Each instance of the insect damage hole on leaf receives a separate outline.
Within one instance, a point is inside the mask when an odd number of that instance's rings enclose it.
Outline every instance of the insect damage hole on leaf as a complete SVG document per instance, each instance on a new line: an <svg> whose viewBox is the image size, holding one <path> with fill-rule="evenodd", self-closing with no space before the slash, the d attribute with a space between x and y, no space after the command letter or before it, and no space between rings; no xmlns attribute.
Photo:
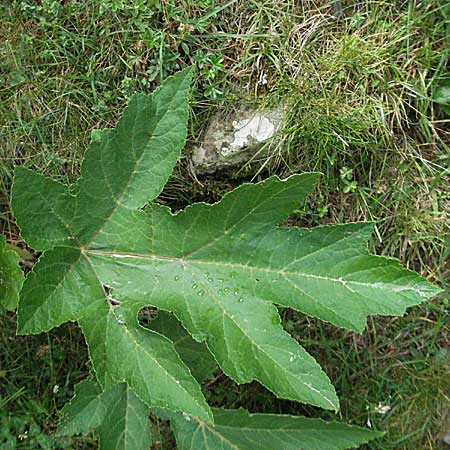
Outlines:
<svg viewBox="0 0 450 450"><path fill-rule="evenodd" d="M137 319L140 325L144 327L150 327L152 323L156 320L159 314L158 309L154 307L150 306L149 306L141 308L138 312L138 314Z"/></svg>
<svg viewBox="0 0 450 450"><path fill-rule="evenodd" d="M105 298L108 304L113 307L118 306L121 304L121 301L117 300L118 299L113 298L113 289L111 286L104 284L102 286L105 294Z"/></svg>

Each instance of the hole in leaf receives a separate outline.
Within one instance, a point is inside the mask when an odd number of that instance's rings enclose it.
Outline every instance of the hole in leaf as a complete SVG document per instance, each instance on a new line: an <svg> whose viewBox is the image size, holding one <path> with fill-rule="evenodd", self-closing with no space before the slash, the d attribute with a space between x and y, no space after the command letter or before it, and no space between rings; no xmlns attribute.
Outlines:
<svg viewBox="0 0 450 450"><path fill-rule="evenodd" d="M104 283L103 288L105 295L105 297L109 305L115 307L113 306L118 306L122 303L120 301L114 298L113 297L113 290L111 286L105 284Z"/></svg>
<svg viewBox="0 0 450 450"><path fill-rule="evenodd" d="M156 319L157 315L158 315L158 311L156 307L148 306L150 307L145 307L139 310L138 317L138 321L140 325L144 327L148 327L151 322Z"/></svg>
<svg viewBox="0 0 450 450"><path fill-rule="evenodd" d="M112 292L112 288L108 285L104 284L103 287L103 291L104 289L105 295L106 297L110 296Z"/></svg>

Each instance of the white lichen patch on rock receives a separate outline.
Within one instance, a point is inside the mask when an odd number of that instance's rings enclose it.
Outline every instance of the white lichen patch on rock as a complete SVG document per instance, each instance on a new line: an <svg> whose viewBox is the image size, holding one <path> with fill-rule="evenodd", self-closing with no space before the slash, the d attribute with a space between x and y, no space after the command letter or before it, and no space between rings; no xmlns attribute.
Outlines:
<svg viewBox="0 0 450 450"><path fill-rule="evenodd" d="M236 152L243 148L248 146L255 142L262 142L271 137L275 134L278 125L276 119L266 112L261 113L256 113L253 117L232 122L235 131L234 135L234 139L229 149L226 148L222 149L222 154L225 155Z"/></svg>
<svg viewBox="0 0 450 450"><path fill-rule="evenodd" d="M211 173L250 160L260 148L262 143L273 137L282 126L282 110L264 110L260 111L246 109L231 113L220 113L213 117L207 128L201 145L194 149L191 160L195 171L200 174Z"/></svg>

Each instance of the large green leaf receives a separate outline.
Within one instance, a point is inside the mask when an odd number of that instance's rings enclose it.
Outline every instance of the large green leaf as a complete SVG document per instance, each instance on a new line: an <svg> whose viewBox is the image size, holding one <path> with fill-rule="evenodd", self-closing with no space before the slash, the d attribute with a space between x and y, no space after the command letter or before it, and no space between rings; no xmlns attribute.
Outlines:
<svg viewBox="0 0 450 450"><path fill-rule="evenodd" d="M211 376L213 372L217 367L217 363L204 344L193 340L189 334L180 323L173 315L160 311L156 319L151 322L149 326L151 329L169 338L173 343L177 352L190 369L194 377L200 382Z"/></svg>
<svg viewBox="0 0 450 450"><path fill-rule="evenodd" d="M126 323L122 317L124 311L109 298L107 285L100 280L91 259L87 253L90 243L103 229L108 222L116 221L120 211L141 207L160 192L172 170L185 139L188 108L186 97L189 88L190 71L183 71L168 80L151 95L135 95L114 130L96 133L82 165L82 174L77 184L68 188L21 167L16 169L12 195L12 204L22 235L30 245L44 252L25 282L18 313L18 330L22 333L36 333L47 330L69 320L78 320L86 337L97 378L104 388L123 381L128 383L148 405L190 412L211 421L211 413L198 385L168 339L157 333L139 327L134 318Z"/></svg>
<svg viewBox="0 0 450 450"><path fill-rule="evenodd" d="M213 409L215 425L213 427L195 417L179 414L172 418L172 426L175 433L177 444L179 450L322 450L336 450L354 448L384 434L371 431L365 429L336 422L327 422L317 419L284 415L264 414L250 414L244 410L231 410Z"/></svg>
<svg viewBox="0 0 450 450"><path fill-rule="evenodd" d="M164 419L170 420L176 438L178 450L293 450L334 450L354 448L384 434L336 422L326 422L322 420L297 416L266 414L249 414L245 409L229 410L213 408L215 426L203 421L194 416L178 413L171 413L160 409L151 411ZM85 381L76 386L74 398L62 410L63 417L57 435L85 434L92 430L96 430L100 439L100 449L131 450L148 450L151 444L148 419L149 411L147 406L137 398L126 384L116 385L103 392L99 385L91 381Z"/></svg>
<svg viewBox="0 0 450 450"><path fill-rule="evenodd" d="M158 195L170 175L184 142L188 115L186 98L191 74L184 70L168 80L152 94L134 96L115 129L96 133L82 165L81 176L75 185L66 187L23 168L15 170L12 204L22 235L30 245L45 252L24 283L18 313L19 333L40 333L67 321L78 321L85 335L96 375L103 389L125 381L148 406L186 412L206 422L212 421L212 414L196 382L162 329L157 331L140 328L136 319L140 307L151 306L172 313L198 342L204 342L224 372L240 384L257 380L278 396L330 409L338 409L338 399L328 378L313 358L283 330L276 305L290 307L348 329L361 331L369 314L402 315L409 306L417 304L440 291L412 272L403 269L397 261L367 254L367 243L373 226L369 224L353 224L310 229L279 227L315 186L319 174L294 175L285 180L273 177L256 184L244 184L213 205L195 204L176 214L156 203L147 203Z"/></svg>
<svg viewBox="0 0 450 450"><path fill-rule="evenodd" d="M86 433L92 430L97 430L100 438L100 449L107 450L149 450L151 442L148 418L148 408L131 390L125 383L119 384L106 391L102 392L100 387L95 382L85 381L75 387L75 397L61 410L64 417L58 431L58 435L71 435L81 433Z"/></svg>
<svg viewBox="0 0 450 450"><path fill-rule="evenodd" d="M15 251L8 249L6 242L5 236L0 235L0 312L2 307L7 310L12 311L16 309L19 299L19 294L24 278L23 273L19 265L19 257Z"/></svg>

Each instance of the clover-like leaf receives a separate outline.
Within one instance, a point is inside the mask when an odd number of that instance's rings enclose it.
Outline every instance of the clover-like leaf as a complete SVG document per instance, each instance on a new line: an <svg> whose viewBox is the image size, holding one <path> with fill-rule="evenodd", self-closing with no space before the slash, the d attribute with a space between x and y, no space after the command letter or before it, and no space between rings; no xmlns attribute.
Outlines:
<svg viewBox="0 0 450 450"><path fill-rule="evenodd" d="M29 245L44 252L23 286L18 314L18 328L21 333L40 333L67 321L78 321L85 335L96 376L104 390L123 381L149 406L184 412L206 422L212 422L212 414L195 380L162 329L158 331L142 328L137 321L138 310L148 305L173 313L195 340L204 343L224 372L240 384L257 380L278 396L334 410L338 409L338 399L328 378L314 359L282 327L276 304L293 308L341 327L361 332L369 314L402 315L409 306L417 304L440 291L413 272L403 269L397 261L367 254L367 244L373 225L361 223L306 229L280 226L314 188L319 174L292 175L285 181L273 176L257 184L245 184L226 195L216 204L195 204L175 214L165 207L153 202L169 176L184 144L188 114L186 96L189 87L190 71L183 71L168 80L151 95L134 95L115 129L96 133L83 161L80 180L72 186L66 187L24 168L15 170L12 204L22 235Z"/></svg>
<svg viewBox="0 0 450 450"><path fill-rule="evenodd" d="M19 257L17 253L7 247L5 236L0 235L0 312L2 307L6 310L11 311L16 309L19 299L19 294L24 278L23 273L19 265Z"/></svg>
<svg viewBox="0 0 450 450"><path fill-rule="evenodd" d="M104 392L94 381L84 381L76 386L75 395L71 402L65 405L62 411L64 416L57 435L71 435L88 432L94 430L98 432L100 440L100 449L109 450L149 450L151 443L151 438L148 417L148 406L139 399L125 383L116 385Z"/></svg>

